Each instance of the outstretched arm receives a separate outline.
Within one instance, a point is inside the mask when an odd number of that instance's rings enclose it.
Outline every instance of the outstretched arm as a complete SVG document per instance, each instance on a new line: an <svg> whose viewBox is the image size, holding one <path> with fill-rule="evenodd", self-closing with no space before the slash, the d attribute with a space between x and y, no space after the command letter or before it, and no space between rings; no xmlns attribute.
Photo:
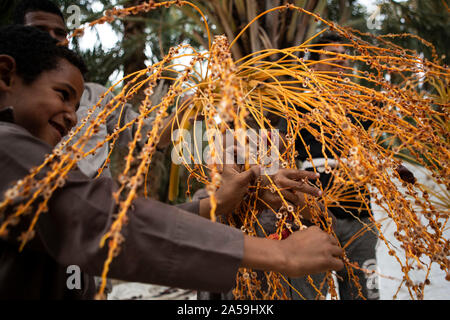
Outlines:
<svg viewBox="0 0 450 320"><path fill-rule="evenodd" d="M295 232L284 240L280 241L246 236L244 240L244 257L242 262L242 266L267 271L276 271L292 277L299 277L311 274L319 273L331 270L341 270L344 266L343 262L340 258L344 251L339 247L337 241L330 235L321 230L318 227L314 226L304 230Z"/></svg>

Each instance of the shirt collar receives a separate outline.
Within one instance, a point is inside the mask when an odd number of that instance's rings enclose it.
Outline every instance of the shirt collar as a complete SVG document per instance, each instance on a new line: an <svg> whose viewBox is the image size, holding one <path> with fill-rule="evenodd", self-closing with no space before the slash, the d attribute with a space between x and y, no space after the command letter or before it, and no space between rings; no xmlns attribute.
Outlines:
<svg viewBox="0 0 450 320"><path fill-rule="evenodd" d="M14 111L12 106L9 106L2 109L0 109L0 122L2 122L15 123L14 118Z"/></svg>

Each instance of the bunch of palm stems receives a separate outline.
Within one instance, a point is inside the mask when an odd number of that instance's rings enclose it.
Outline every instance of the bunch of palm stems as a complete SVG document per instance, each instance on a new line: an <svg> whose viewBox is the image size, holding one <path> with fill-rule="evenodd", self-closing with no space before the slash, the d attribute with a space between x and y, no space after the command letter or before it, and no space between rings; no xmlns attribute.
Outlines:
<svg viewBox="0 0 450 320"><path fill-rule="evenodd" d="M49 200L57 189L63 187L67 175L79 161L105 144L109 144L111 153L121 132L135 125L137 129L119 178L119 187L114 195L118 210L110 229L103 237L98 246L109 246L108 257L104 264L103 283L97 297L102 297L110 263L120 252L120 246L126 239L120 234L123 227L132 216L128 211L142 188L146 197L147 176L169 106L176 104L174 112L182 115L176 123L178 128L190 129L192 117L202 117L207 134L206 141L212 158L221 153L216 133L223 134L232 127L235 131L251 129L275 129L270 119L281 118L287 122L287 133L281 141L284 145L276 155L282 168L296 168L295 141L303 141L299 130L308 130L323 146L324 170L333 176L334 183L327 187L319 199L306 198L315 222L332 235L331 220L319 207L318 202L326 208L338 205L355 196L346 191L350 185L359 187L360 209L370 208L362 192L369 186L371 199L383 209L396 226L395 236L405 254L400 257L392 247L390 254L401 266L404 276L400 286L406 285L412 298L422 298L432 264L438 264L450 281L449 240L442 236L449 218L450 151L449 146L449 68L440 64L436 56L431 61L421 58L416 52L395 45L391 40L396 37L413 37L407 34L376 37L341 27L293 4L273 8L255 17L234 40L220 35L212 39L205 21L209 42L207 51L201 52L182 44L171 49L161 61L129 75L111 87L105 95L122 86L120 92L93 118L94 111L101 105L101 99L64 143L54 149L40 166L33 169L6 192L0 206L0 235L6 235L9 226L16 225L23 215L32 215L31 224L19 239L21 250L34 235L34 227L41 214L45 214ZM237 60L232 58L233 45L258 19L269 13L289 10L321 20L327 28L295 47L261 50ZM268 184L263 185L259 178L251 188L248 195L228 222L250 235L255 235L260 207L256 205L260 191L267 187L282 196L283 206L276 213L278 238L295 227L285 221L289 214L297 227L302 225L300 208L294 208L284 199L280 190L267 174ZM286 299L286 280L282 274L266 272L261 279L253 270L241 269L237 275L234 294L237 299ZM307 60L308 52L325 53L313 40L327 29L346 39L347 54L329 53L329 59L320 62L335 66L337 60L345 59L365 68L344 67L344 71L326 73L314 71L315 61ZM215 220L216 199L215 192L220 185L220 163L206 163L194 161L194 154L202 145L195 145L188 153L179 151L179 159L189 173L189 179L195 179L205 185L211 201L211 219ZM85 150L86 142L111 113L120 108L139 92L144 96L139 107L139 116L125 125L120 125L92 150ZM173 5L193 7L207 21L195 4L187 1L170 1L158 3L150 1L131 8L107 10L103 17L90 23L86 28L123 17ZM400 170L403 161L410 161L426 168L433 180L442 190L431 200L431 191ZM150 103L153 89L170 71L172 86L157 104ZM371 215L371 223L353 237L378 229L377 235L391 249L391 244L384 236L376 220ZM248 154L244 167L256 164L266 166L263 152ZM416 267L426 270L426 278L420 283L412 283L409 274ZM155 115L154 127L144 135L140 129L149 114ZM352 270L359 266L344 258L347 270L354 282L359 284ZM332 299L338 297L330 272L326 278ZM73 138L83 127L87 128L85 135L72 144ZM181 135L174 139L174 145L183 145L185 137ZM332 154L338 165L329 164L327 155ZM387 76L401 78L397 84L392 84ZM362 122L373 122L368 130L363 129ZM144 148L137 149L138 140L145 140ZM73 36L82 36L82 28L75 31ZM261 130L255 130L255 139L260 139ZM37 175L46 168L50 168L44 176ZM317 289L324 284L314 284L309 277L312 285ZM421 39L417 38L432 49L432 45ZM26 199L16 205L16 198ZM307 111L300 114L299 107ZM174 173L170 179L178 179Z"/></svg>

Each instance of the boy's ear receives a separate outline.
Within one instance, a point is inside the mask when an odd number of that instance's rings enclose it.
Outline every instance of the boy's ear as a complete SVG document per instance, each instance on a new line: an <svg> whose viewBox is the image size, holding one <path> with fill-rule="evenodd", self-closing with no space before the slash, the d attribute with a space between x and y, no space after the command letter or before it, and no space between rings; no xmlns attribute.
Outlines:
<svg viewBox="0 0 450 320"><path fill-rule="evenodd" d="M12 83L13 75L15 74L16 68L16 63L14 58L8 55L0 55L0 92L3 92L7 90L11 87Z"/></svg>

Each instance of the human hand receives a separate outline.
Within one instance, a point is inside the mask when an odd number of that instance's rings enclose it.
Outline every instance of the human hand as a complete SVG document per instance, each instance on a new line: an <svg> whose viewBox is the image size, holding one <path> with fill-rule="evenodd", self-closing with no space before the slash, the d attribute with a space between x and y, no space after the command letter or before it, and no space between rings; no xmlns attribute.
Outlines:
<svg viewBox="0 0 450 320"><path fill-rule="evenodd" d="M241 202L248 191L250 185L260 174L260 166L254 166L247 170L242 172L240 172L237 165L233 164L225 164L223 167L221 177L221 185L215 194L217 201L217 214L231 214Z"/></svg>
<svg viewBox="0 0 450 320"><path fill-rule="evenodd" d="M314 226L304 230L295 232L290 236L284 240L274 240L249 236L244 236L244 256L240 267L257 269L258 270L279 272L291 277L301 277L306 275L320 273L332 270L341 270L344 266L343 261L339 258L343 256L343 249L339 247L337 240L316 226Z"/></svg>
<svg viewBox="0 0 450 320"><path fill-rule="evenodd" d="M242 201L250 185L260 174L260 166L253 166L248 170L240 172L237 165L233 164L226 164L221 167L221 186L216 190L215 195L217 205L215 215L230 215ZM210 206L210 198L205 198L200 201L200 215L209 218Z"/></svg>
<svg viewBox="0 0 450 320"><path fill-rule="evenodd" d="M266 187L261 190L258 195L261 203L270 206L273 210L277 211L284 203L283 199L301 208L306 206L306 201L305 194L308 194L317 197L321 195L321 190L307 183L308 180L318 179L320 175L310 171L299 170L295 169L280 169L277 173L269 178L267 176L263 177L262 186ZM281 191L277 192L273 185L274 185Z"/></svg>
<svg viewBox="0 0 450 320"><path fill-rule="evenodd" d="M286 263L282 264L280 272L289 276L295 277L324 272L331 270L339 270L343 268L344 264L340 257L342 257L344 252L342 248L339 247L338 242L333 236L323 231L318 226L313 226L303 230L295 232L284 240L279 241L282 253L284 254Z"/></svg>

